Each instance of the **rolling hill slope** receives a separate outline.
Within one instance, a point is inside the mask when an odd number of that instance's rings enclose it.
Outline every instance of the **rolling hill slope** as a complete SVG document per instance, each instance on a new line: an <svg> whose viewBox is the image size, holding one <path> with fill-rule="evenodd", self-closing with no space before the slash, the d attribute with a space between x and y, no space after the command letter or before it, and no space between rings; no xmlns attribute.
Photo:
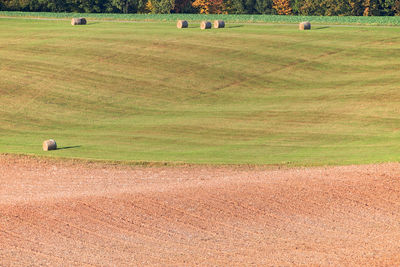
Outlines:
<svg viewBox="0 0 400 267"><path fill-rule="evenodd" d="M221 30L200 31L197 24L190 24L190 29L178 30L173 23L139 23L91 22L85 27L73 27L66 21L11 19L1 18L0 24L0 152L94 159L133 161L164 161L169 162L243 164L284 164L307 165L367 163L398 160L400 145L400 100L399 84L400 28L315 26L310 32L301 32L294 26L248 25L232 24ZM41 152L41 141L53 137L62 149L48 153Z"/></svg>

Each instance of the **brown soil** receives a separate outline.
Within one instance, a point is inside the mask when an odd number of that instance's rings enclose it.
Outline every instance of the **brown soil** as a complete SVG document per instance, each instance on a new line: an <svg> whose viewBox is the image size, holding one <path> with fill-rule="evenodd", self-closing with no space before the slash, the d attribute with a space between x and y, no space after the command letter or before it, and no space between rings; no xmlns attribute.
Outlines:
<svg viewBox="0 0 400 267"><path fill-rule="evenodd" d="M195 265L400 265L400 164L284 169L233 167L135 167L53 161L12 156L0 155L0 266L42 265L59 266Z"/></svg>

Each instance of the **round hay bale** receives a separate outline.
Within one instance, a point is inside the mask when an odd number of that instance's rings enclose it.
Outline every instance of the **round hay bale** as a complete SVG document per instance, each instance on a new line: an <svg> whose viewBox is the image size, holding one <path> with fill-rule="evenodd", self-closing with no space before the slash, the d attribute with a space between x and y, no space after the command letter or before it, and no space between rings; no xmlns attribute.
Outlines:
<svg viewBox="0 0 400 267"><path fill-rule="evenodd" d="M55 150L57 149L57 145L55 140L51 139L44 141L42 146L44 151Z"/></svg>
<svg viewBox="0 0 400 267"><path fill-rule="evenodd" d="M81 23L80 25L86 25L87 23L87 22L86 18L81 17L80 19L79 17L79 19Z"/></svg>
<svg viewBox="0 0 400 267"><path fill-rule="evenodd" d="M177 24L177 28L188 28L188 22L185 20L178 20Z"/></svg>
<svg viewBox="0 0 400 267"><path fill-rule="evenodd" d="M71 23L71 25L86 25L87 23L87 22L85 18L72 18Z"/></svg>
<svg viewBox="0 0 400 267"><path fill-rule="evenodd" d="M311 29L311 25L310 22L301 22L299 25L299 29L302 30L309 30Z"/></svg>
<svg viewBox="0 0 400 267"><path fill-rule="evenodd" d="M200 28L203 29L211 29L212 24L210 23L212 22L206 21L202 21L200 25Z"/></svg>
<svg viewBox="0 0 400 267"><path fill-rule="evenodd" d="M214 23L214 28L224 28L225 26L225 22L221 20L215 20Z"/></svg>
<svg viewBox="0 0 400 267"><path fill-rule="evenodd" d="M79 19L77 18L72 18L71 23L71 25L78 25L79 21Z"/></svg>

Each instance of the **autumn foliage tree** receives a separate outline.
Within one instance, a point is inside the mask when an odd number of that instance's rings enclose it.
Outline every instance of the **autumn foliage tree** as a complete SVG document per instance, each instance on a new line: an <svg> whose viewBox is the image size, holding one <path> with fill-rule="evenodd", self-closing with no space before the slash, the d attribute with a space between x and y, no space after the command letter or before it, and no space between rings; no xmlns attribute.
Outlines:
<svg viewBox="0 0 400 267"><path fill-rule="evenodd" d="M194 6L192 7L198 8L200 13L205 14L220 14L225 13L225 10L223 0L195 0L192 5Z"/></svg>
<svg viewBox="0 0 400 267"><path fill-rule="evenodd" d="M292 13L292 9L290 5L290 1L288 0L273 0L273 7L277 12L280 15L291 15Z"/></svg>
<svg viewBox="0 0 400 267"><path fill-rule="evenodd" d="M366 16L379 15L378 5L377 0L364 0L363 3L364 12L363 10L363 16Z"/></svg>

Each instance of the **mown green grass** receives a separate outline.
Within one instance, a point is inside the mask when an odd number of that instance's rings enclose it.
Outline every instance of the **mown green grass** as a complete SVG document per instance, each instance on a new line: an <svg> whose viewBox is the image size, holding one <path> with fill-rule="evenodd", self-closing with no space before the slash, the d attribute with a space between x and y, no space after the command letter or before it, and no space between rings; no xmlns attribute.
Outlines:
<svg viewBox="0 0 400 267"><path fill-rule="evenodd" d="M34 154L61 157L131 161L156 161L221 164L284 164L307 165L342 164L396 161L400 160L400 28L358 27L314 27L312 31L298 31L296 26L283 26L227 24L226 29L202 31L195 24L184 30L177 30L174 23L135 23L91 22L86 26L72 26L66 21L43 21L20 19L0 19L0 153ZM41 142L53 137L63 149L50 152L41 152Z"/></svg>
<svg viewBox="0 0 400 267"><path fill-rule="evenodd" d="M75 17L85 17L90 19L101 20L156 21L176 21L179 19L198 22L204 20L216 20L221 19L227 22L268 23L287 23L296 24L305 21L309 21L313 24L348 24L371 25L389 25L400 26L400 16L315 16L293 16L271 15L257 15L235 14L224 15L218 14L139 14L89 13L64 13L36 12L0 11L0 16L26 17L41 18L56 18L63 19Z"/></svg>

